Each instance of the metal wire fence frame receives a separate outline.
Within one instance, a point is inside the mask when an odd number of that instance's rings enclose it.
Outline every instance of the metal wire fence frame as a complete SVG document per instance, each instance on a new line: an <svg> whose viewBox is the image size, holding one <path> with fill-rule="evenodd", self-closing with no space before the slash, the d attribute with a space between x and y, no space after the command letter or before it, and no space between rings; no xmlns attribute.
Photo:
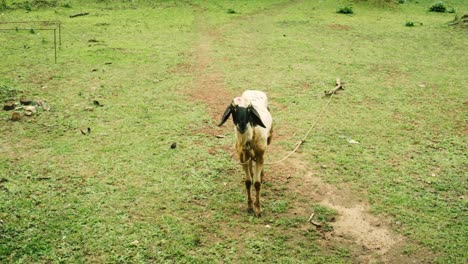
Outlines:
<svg viewBox="0 0 468 264"><path fill-rule="evenodd" d="M61 22L59 21L0 21L0 25L11 24L16 24L20 25L29 24L31 25L36 24L47 24L45 25L55 24L56 28L33 28L35 27L27 28L20 28L16 27L12 28L0 28L0 31L28 31L32 30L47 31L53 31L54 37L54 62L57 63L57 34L58 32L59 47L61 47L62 41L62 31Z"/></svg>

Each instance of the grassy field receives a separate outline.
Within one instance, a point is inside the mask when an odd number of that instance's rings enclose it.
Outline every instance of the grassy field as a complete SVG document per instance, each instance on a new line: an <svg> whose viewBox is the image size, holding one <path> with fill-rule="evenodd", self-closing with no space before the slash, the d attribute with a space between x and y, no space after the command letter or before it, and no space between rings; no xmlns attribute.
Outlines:
<svg viewBox="0 0 468 264"><path fill-rule="evenodd" d="M10 120L13 111L0 111L0 263L87 263L184 263L233 262L320 263L405 262L465 263L468 257L467 176L467 93L468 67L466 49L468 42L466 27L448 25L454 18L468 12L467 2L459 0L446 1L457 13L435 13L427 11L432 1L407 1L403 4L385 4L381 1L295 1L272 0L250 1L79 1L69 0L44 6L45 1L24 1L20 4L0 0L0 28L19 29L0 32L0 99L2 103L27 98L46 103L32 117L23 116L23 109L14 110L22 115L19 121ZM264 90L269 94L275 125L275 136L268 160L279 160L304 135L327 100L322 94L333 87L337 76L345 82L346 90L335 96L316 129L290 161L278 166L266 166L266 185L263 190L264 215L259 219L247 213L241 170L233 156L233 134L230 125L217 129L216 124L231 96L251 88ZM382 231L398 243L386 242L384 249L370 246L354 232L363 222L357 219L351 228L342 228L349 208L365 208L363 218L373 230ZM58 62L54 63L54 37L52 31L39 30L55 26L46 23L1 24L8 21L39 21L61 20L62 45L58 50ZM317 229L307 221L312 210L324 226ZM336 9L352 5L354 15L337 14ZM90 14L73 18L68 16L83 12ZM404 25L414 21L414 28Z"/></svg>

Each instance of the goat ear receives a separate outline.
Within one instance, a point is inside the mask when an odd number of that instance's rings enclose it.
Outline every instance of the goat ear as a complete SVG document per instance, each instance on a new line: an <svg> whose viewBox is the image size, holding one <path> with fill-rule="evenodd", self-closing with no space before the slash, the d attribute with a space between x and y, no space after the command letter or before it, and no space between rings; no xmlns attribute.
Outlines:
<svg viewBox="0 0 468 264"><path fill-rule="evenodd" d="M254 125L258 125L264 128L266 128L266 127L262 121L259 114L253 106L249 106L250 114L251 119Z"/></svg>
<svg viewBox="0 0 468 264"><path fill-rule="evenodd" d="M221 126L226 122L230 115L232 111L232 108L230 104L226 109L221 119L221 122L217 125L220 126Z"/></svg>

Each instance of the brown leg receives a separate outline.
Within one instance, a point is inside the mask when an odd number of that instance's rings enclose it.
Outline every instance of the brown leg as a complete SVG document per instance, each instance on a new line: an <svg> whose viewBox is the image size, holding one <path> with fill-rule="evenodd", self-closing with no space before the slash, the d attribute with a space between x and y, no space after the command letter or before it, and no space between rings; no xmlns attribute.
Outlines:
<svg viewBox="0 0 468 264"><path fill-rule="evenodd" d="M261 183L259 182L255 182L254 184L256 192L256 199L254 205L254 209L256 216L260 217L261 215L261 206L260 197Z"/></svg>
<svg viewBox="0 0 468 264"><path fill-rule="evenodd" d="M248 212L252 212L253 210L252 206L251 189L252 180L251 179L251 173L252 161L247 161L249 160L249 156L246 152L242 152L240 155L240 159L241 163L248 163L246 164L242 164L245 174L244 180L246 188L247 193L248 207Z"/></svg>
<svg viewBox="0 0 468 264"><path fill-rule="evenodd" d="M260 217L262 209L261 208L260 194L261 188L261 174L263 170L263 162L264 164L263 157L263 153L260 154L262 155L256 155L256 162L254 178L254 185L256 193L256 199L254 205L254 210L257 216Z"/></svg>
<svg viewBox="0 0 468 264"><path fill-rule="evenodd" d="M250 213L253 212L252 203L253 202L251 197L251 193L250 191L252 182L250 181L252 180L245 180L245 184L247 192L248 205L248 209L246 210Z"/></svg>

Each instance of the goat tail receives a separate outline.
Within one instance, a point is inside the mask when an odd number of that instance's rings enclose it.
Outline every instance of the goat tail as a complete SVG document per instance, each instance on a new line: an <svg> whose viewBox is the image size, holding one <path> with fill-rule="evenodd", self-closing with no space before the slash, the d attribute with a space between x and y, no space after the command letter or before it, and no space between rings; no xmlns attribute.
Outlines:
<svg viewBox="0 0 468 264"><path fill-rule="evenodd" d="M272 125L269 132L267 140L267 145L270 145L273 135L273 125Z"/></svg>

